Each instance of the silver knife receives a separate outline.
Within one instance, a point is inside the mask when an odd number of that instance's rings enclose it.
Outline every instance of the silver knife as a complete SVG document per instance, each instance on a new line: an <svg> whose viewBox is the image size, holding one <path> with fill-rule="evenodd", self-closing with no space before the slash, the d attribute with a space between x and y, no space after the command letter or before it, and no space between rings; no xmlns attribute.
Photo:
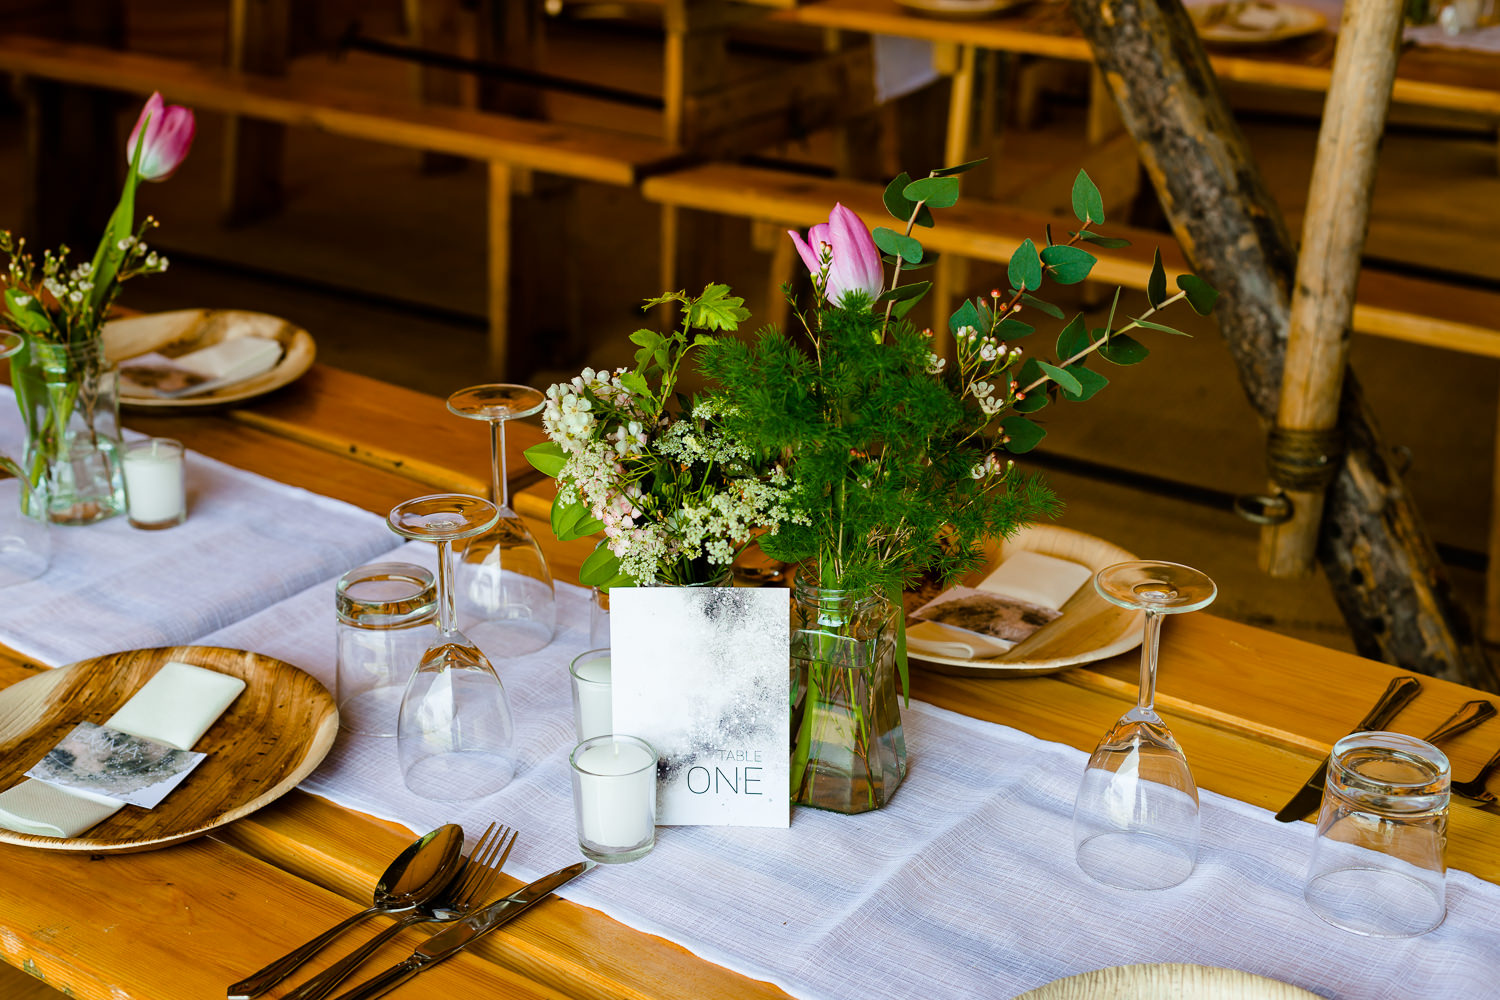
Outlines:
<svg viewBox="0 0 1500 1000"><path fill-rule="evenodd" d="M457 953L485 934L514 919L527 909L572 879L595 866L593 861L582 861L547 875L434 935L417 948L410 957L341 995L335 1000L370 1000L382 996L422 971Z"/></svg>
<svg viewBox="0 0 1500 1000"><path fill-rule="evenodd" d="M1383 729L1419 692L1420 684L1414 677L1402 676L1393 679L1379 701L1351 732ZM1293 797L1274 817L1281 822L1290 822L1302 819L1318 809L1323 795L1327 768L1330 757L1325 756L1318 768Z"/></svg>

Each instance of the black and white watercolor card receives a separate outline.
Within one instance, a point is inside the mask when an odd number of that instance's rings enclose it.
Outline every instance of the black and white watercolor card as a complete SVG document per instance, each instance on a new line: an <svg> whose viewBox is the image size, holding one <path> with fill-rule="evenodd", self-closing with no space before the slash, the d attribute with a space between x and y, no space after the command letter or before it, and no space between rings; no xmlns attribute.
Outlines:
<svg viewBox="0 0 1500 1000"><path fill-rule="evenodd" d="M147 809L154 808L205 758L205 754L180 749L85 721L79 724L37 764L26 772L26 776L65 788L92 792Z"/></svg>
<svg viewBox="0 0 1500 1000"><path fill-rule="evenodd" d="M656 588L617 588L611 591L612 715L615 732L644 738L658 753L658 823L662 825L715 825L788 827L790 816L789 787L790 692L788 595L785 589L664 587Z"/></svg>

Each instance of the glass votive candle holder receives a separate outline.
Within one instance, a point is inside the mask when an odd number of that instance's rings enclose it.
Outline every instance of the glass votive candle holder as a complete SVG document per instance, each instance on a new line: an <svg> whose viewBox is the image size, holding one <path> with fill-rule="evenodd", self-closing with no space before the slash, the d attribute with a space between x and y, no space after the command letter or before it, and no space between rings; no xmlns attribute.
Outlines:
<svg viewBox="0 0 1500 1000"><path fill-rule="evenodd" d="M342 729L356 734L396 737L400 706L407 681L430 643L436 608L436 587L433 574L419 565L396 562L364 565L342 575L336 586L337 642L336 696Z"/></svg>
<svg viewBox="0 0 1500 1000"><path fill-rule="evenodd" d="M608 592L594 586L591 593L590 614L590 646L598 648L605 648L611 646L610 631L610 596Z"/></svg>
<svg viewBox="0 0 1500 1000"><path fill-rule="evenodd" d="M139 529L154 530L169 528L181 524L186 518L186 494L184 448L178 441L162 438L151 438L126 444L122 464L127 500L128 523Z"/></svg>
<svg viewBox="0 0 1500 1000"><path fill-rule="evenodd" d="M576 735L580 742L596 736L606 735L612 732L612 709L611 654L608 648L587 650L575 658L569 667Z"/></svg>
<svg viewBox="0 0 1500 1000"><path fill-rule="evenodd" d="M1362 935L1395 938L1416 936L1437 928L1446 914L1445 844L1450 790L1450 767L1446 756L1433 745L1409 736L1387 732L1360 732L1345 737L1333 745L1304 894L1313 911L1326 922Z"/></svg>
<svg viewBox="0 0 1500 1000"><path fill-rule="evenodd" d="M650 852L654 845L657 796L657 755L653 748L640 738L609 733L580 741L570 756L575 812L580 848L585 857L600 863L632 862Z"/></svg>

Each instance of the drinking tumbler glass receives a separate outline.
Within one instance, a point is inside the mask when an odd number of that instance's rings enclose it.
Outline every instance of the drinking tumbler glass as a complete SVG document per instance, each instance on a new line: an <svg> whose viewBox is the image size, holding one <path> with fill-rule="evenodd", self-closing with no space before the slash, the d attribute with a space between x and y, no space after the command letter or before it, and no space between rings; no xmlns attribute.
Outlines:
<svg viewBox="0 0 1500 1000"><path fill-rule="evenodd" d="M1366 936L1399 938L1419 935L1435 929L1445 919L1445 851L1451 768L1445 755L1433 745L1409 736L1387 732L1361 732L1344 737L1333 746L1305 887L1305 898L1316 914L1329 923Z"/></svg>

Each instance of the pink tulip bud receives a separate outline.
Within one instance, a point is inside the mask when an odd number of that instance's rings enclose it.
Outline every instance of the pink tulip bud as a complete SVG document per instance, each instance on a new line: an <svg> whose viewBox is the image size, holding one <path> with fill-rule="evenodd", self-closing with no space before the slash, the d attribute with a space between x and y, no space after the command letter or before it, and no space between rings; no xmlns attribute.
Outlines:
<svg viewBox="0 0 1500 1000"><path fill-rule="evenodd" d="M127 142L127 163L134 159L138 141L140 145L139 176L147 181L161 181L171 176L187 156L195 134L195 119L191 110L182 106L166 106L159 92L153 94L144 107Z"/></svg>
<svg viewBox="0 0 1500 1000"><path fill-rule="evenodd" d="M823 294L826 300L838 306L849 292L862 291L873 301L882 291L884 278L880 254L867 228L857 214L837 203L830 214L829 223L811 226L805 239L795 231L788 231L803 261L814 276L822 274L824 260L813 247L824 249L828 256L828 271Z"/></svg>

